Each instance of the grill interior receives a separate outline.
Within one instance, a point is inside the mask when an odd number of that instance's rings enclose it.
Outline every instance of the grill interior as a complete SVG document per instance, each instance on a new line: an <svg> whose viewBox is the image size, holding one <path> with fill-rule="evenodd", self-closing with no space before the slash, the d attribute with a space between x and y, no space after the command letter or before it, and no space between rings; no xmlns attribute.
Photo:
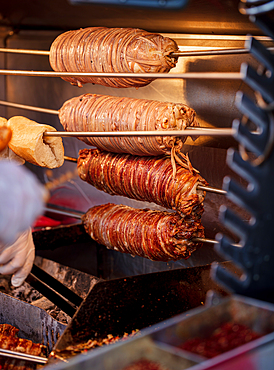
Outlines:
<svg viewBox="0 0 274 370"><path fill-rule="evenodd" d="M77 313L77 319L69 325L57 348L63 348L68 344L87 339L92 335L104 336L110 332L121 335L127 330L142 329L182 312L204 304L207 290L214 289L223 294L227 294L210 279L210 264L215 261L231 268L227 261L217 253L212 245L205 244L188 259L175 262L155 262L109 250L92 241L77 220L48 212L46 215L60 222L61 226L36 229L33 234L38 256L93 276L94 285L88 289L88 299ZM266 46L273 44L256 25L238 11L238 1L190 1L187 7L179 11L164 11L159 9L129 8L125 6L91 5L73 5L62 0L45 2L41 0L34 3L30 1L22 3L17 0L10 5L7 1L1 8L0 31L0 46L14 49L49 50L51 44L57 35L66 30L92 26L123 27L136 27L161 33L175 39L181 51L243 48L247 39L247 34L252 34ZM117 89L88 84L80 89L65 82L59 78L12 76L0 75L0 100L58 110L66 100L84 93L91 93L185 103L196 111L200 125L205 127L230 128L233 120L242 116L235 104L235 95L238 90L253 96L254 91L241 81L224 79L216 80L157 80L142 88ZM232 171L226 162L227 148L238 148L238 144L233 138L202 136L194 140L188 138L182 150L188 154L193 165L212 187L222 188L223 178L228 175L236 179L243 187L247 183ZM103 193L84 183L77 177L51 191L50 203L83 212L93 206L109 202L128 205L137 208L162 209L158 206ZM256 69L259 65L253 56L246 54L242 55L191 57L181 57L173 73L196 72L238 72L242 62L248 63ZM232 206L245 221L250 219L250 214L221 195L207 193L204 204L205 210L202 220L207 238L214 239L217 233L224 233L237 242L236 237L225 228L219 218L220 205ZM51 70L47 56L40 56L0 53L0 69L47 71ZM0 115L7 118L17 115L23 115L37 122L49 124L62 131L58 116L0 105ZM46 183L75 168L75 163L67 162L60 168L49 171L29 164L25 165L38 176L42 183ZM66 155L76 158L80 149L87 147L75 138L67 138L63 140ZM151 300L147 313L138 317L139 321L128 323L125 312L134 305L140 311L145 301L145 305ZM160 296L159 289L165 287L163 305L155 305ZM103 324L98 318L103 310L105 317L112 313ZM86 324L87 316L93 326L91 332ZM97 307L96 304L99 296L103 299ZM186 295L180 295L182 285ZM41 330L49 330L45 324ZM103 279L102 288L98 279ZM50 324L54 329L55 321ZM118 310L111 310L116 305ZM139 287L135 291L132 286Z"/></svg>

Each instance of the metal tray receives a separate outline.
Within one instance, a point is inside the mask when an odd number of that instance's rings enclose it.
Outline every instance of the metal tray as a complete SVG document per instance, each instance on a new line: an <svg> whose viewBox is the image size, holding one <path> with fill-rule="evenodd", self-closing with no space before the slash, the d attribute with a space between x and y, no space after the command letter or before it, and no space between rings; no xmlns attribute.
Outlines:
<svg viewBox="0 0 274 370"><path fill-rule="evenodd" d="M60 362L51 366L50 363L46 368L51 368L56 370L67 369L74 370L82 368L91 368L95 370L122 370L126 366L133 362L143 358L152 359L156 358L157 362L171 370L176 369L184 369L199 370L206 369L223 370L235 368L235 366L254 370L273 369L274 357L274 305L240 296L231 296L226 298L220 298L218 304L208 307L199 307L184 313L141 331L138 337L134 337L124 342L120 342L96 349L72 358L68 363ZM189 338L196 336L201 336L209 334L222 323L227 321L233 321L245 324L262 335L262 337L209 360L191 354L176 347L180 343ZM149 357L148 353L155 353L155 357Z"/></svg>
<svg viewBox="0 0 274 370"><path fill-rule="evenodd" d="M0 324L4 323L12 325L18 328L19 330L18 336L22 338L29 339L36 343L42 343L47 347L48 353L52 350L55 344L62 334L66 327L67 326L63 324L51 317L47 312L40 308L3 293L0 293Z"/></svg>

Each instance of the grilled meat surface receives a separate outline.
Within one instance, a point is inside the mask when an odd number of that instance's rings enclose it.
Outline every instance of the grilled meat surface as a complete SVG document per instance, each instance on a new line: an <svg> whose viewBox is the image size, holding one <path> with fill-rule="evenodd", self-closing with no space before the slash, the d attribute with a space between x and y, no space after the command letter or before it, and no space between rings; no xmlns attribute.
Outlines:
<svg viewBox="0 0 274 370"><path fill-rule="evenodd" d="M201 216L203 212L203 201L205 196L205 192L197 189L198 184L207 185L207 182L198 174L177 164L176 177L173 176L173 168L170 158L166 156L154 157L141 157L123 154L115 154L103 151L83 149L79 152L78 163L78 172L81 179L96 187L96 188L112 195L118 195L142 201L146 201L155 203L163 207L178 211L182 217L193 215L197 217Z"/></svg>
<svg viewBox="0 0 274 370"><path fill-rule="evenodd" d="M66 101L59 111L59 118L61 123L66 131L89 131L94 132L99 131L103 132L130 131L184 130L188 127L195 127L199 126L196 117L196 112L185 104L179 103L163 102L145 99L138 99L95 94L85 94ZM137 137L133 136L121 137L114 137L110 136L106 137L82 137L78 138L89 145L95 146L100 149L116 153L128 153L134 155L158 156L165 153L169 154L174 146L178 152L188 136L175 137L177 136L155 136Z"/></svg>
<svg viewBox="0 0 274 370"><path fill-rule="evenodd" d="M59 35L51 45L49 58L52 69L56 71L75 72L108 72L145 73L150 72L154 73L163 72L167 72L176 65L177 59L169 56L170 52L176 52L178 49L177 43L168 37L164 37L157 33L151 33L144 30L132 28L120 28L91 27L83 29L68 31ZM148 78L138 78L134 77L126 78L72 77L63 77L64 80L80 87L86 83L94 83L117 88L146 86L154 79Z"/></svg>
<svg viewBox="0 0 274 370"><path fill-rule="evenodd" d="M134 256L141 256L156 261L167 261L172 260L187 259L201 244L190 240L196 237L204 237L204 229L199 218L188 217L183 219L179 214L145 209L136 209L123 205L108 204L92 207L88 211L82 218L83 223L87 232L94 240L110 249L124 253L128 253Z"/></svg>

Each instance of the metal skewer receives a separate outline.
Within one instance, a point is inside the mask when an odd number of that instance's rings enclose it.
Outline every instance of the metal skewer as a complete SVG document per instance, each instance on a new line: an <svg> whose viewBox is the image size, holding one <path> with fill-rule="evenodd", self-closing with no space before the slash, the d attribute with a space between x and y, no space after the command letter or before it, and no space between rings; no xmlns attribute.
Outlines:
<svg viewBox="0 0 274 370"><path fill-rule="evenodd" d="M168 55L171 57L176 57L174 58L180 57L205 56L210 55L208 56L217 55L225 55L242 54L246 54L250 53L250 50L246 48L238 49L239 48L235 48L231 49L228 49L204 50L181 52L173 52ZM21 49L0 48L0 52L9 53L25 54L40 55L50 55L50 51ZM268 50L274 50L274 48L269 47Z"/></svg>
<svg viewBox="0 0 274 370"><path fill-rule="evenodd" d="M64 156L64 160L72 162L77 162L77 158L70 157L68 156Z"/></svg>
<svg viewBox="0 0 274 370"><path fill-rule="evenodd" d="M197 188L197 190L204 190L204 191L218 194L222 195L226 195L227 193L227 191L213 187L208 186L198 185Z"/></svg>
<svg viewBox="0 0 274 370"><path fill-rule="evenodd" d="M58 115L59 113L59 111L58 110L54 110L45 108L41 108L33 106L22 104L21 104L0 100L0 105L22 109L23 109L40 112L45 113L53 114Z"/></svg>
<svg viewBox="0 0 274 370"><path fill-rule="evenodd" d="M235 130L231 128L219 128L201 127L203 128L195 127L190 127L183 130L179 130L145 131L94 131L90 132L82 131L73 132L67 131L49 131L44 132L44 136L51 137L120 137L129 136L133 137L146 136L209 136L234 136Z"/></svg>
<svg viewBox="0 0 274 370"><path fill-rule="evenodd" d="M205 50L181 52L173 52L168 55L171 57L187 57L206 56L221 55L246 54L250 53L250 49L245 48L239 49L235 48L233 49L223 49L209 50ZM274 47L271 47L267 49L270 51L274 51Z"/></svg>
<svg viewBox="0 0 274 370"><path fill-rule="evenodd" d="M0 105L22 109L23 109L40 112L45 113L53 114L58 115L60 111L51 109L37 107L23 104L21 104L0 100Z"/></svg>
<svg viewBox="0 0 274 370"><path fill-rule="evenodd" d="M0 69L0 75L30 76L43 77L97 77L120 78L137 78L160 79L160 78L167 79L208 79L213 80L218 79L225 80L223 79L232 80L241 80L244 78L244 74L240 72L197 72L175 73L126 73L122 72L118 73L114 72L65 72L43 71L14 70L10 70Z"/></svg>
<svg viewBox="0 0 274 370"><path fill-rule="evenodd" d="M44 209L44 211L58 214L70 217L81 220L81 218L84 214L85 213L77 211L71 210L69 210L63 207L51 205L47 205Z"/></svg>
<svg viewBox="0 0 274 370"><path fill-rule="evenodd" d="M43 364L45 364L49 361L47 360L49 359L38 356L36 356L24 353L17 352L5 349L0 349L0 356L9 357L14 359L25 360L33 362Z"/></svg>
<svg viewBox="0 0 274 370"><path fill-rule="evenodd" d="M25 54L40 55L50 55L50 51L37 50L19 49L4 48L0 48L0 52L9 53Z"/></svg>
<svg viewBox="0 0 274 370"><path fill-rule="evenodd" d="M111 136L115 137L130 136L192 136L190 135L199 136L234 136L235 130L231 128L222 128L200 127L189 127L184 130L177 130L155 131L123 131L115 132L111 131L97 132L79 132L55 131L45 132L43 136L54 137L91 137L89 136L98 137L102 137ZM29 110L51 114L58 115L60 111L45 108L41 108L22 104L8 102L0 100L0 105Z"/></svg>
<svg viewBox="0 0 274 370"><path fill-rule="evenodd" d="M84 214L84 212L82 212L67 210L65 208L61 207L56 207L53 205L49 205L43 209L48 212L49 212L63 215L77 219L80 219L81 221L81 218ZM216 239L201 238L195 237L197 238L193 238L192 241L197 242L207 243L212 244L218 244L218 241L214 240ZM239 243L234 245L240 247Z"/></svg>
<svg viewBox="0 0 274 370"><path fill-rule="evenodd" d="M219 242L217 240L213 239L202 238L196 237L197 238L193 238L192 241L196 242L200 242L212 244L218 244ZM233 246L237 247L241 247L241 245L240 244L234 243Z"/></svg>
<svg viewBox="0 0 274 370"><path fill-rule="evenodd" d="M197 186L197 190L202 190L208 192L214 193L222 195L226 195L227 193L227 191L213 187L209 186L199 185ZM68 161L75 162L77 162L77 158L72 157L64 156L64 159Z"/></svg>

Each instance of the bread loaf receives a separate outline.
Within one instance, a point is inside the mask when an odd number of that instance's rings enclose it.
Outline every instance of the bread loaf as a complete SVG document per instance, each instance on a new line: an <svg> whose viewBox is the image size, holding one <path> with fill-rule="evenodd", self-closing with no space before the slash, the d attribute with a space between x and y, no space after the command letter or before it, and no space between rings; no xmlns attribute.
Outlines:
<svg viewBox="0 0 274 370"><path fill-rule="evenodd" d="M24 164L25 162L26 161L22 158L18 156L11 150L7 144L4 146L0 145L0 160L4 159L5 160L11 160L15 161L19 164ZM4 129L5 127L10 133L10 135L9 142L12 136L12 132L10 128L8 128L7 123L8 125L8 121L6 118L0 117L0 130Z"/></svg>
<svg viewBox="0 0 274 370"><path fill-rule="evenodd" d="M7 120L4 118L0 117L0 152L6 148L11 138L12 134L11 129L7 127Z"/></svg>
<svg viewBox="0 0 274 370"><path fill-rule="evenodd" d="M53 168L60 167L64 161L64 149L61 137L45 137L43 132L50 131L57 131L54 127L47 125L38 123L22 116L15 116L8 120L8 125L12 131L12 137L9 146L16 154L31 163L42 167Z"/></svg>

